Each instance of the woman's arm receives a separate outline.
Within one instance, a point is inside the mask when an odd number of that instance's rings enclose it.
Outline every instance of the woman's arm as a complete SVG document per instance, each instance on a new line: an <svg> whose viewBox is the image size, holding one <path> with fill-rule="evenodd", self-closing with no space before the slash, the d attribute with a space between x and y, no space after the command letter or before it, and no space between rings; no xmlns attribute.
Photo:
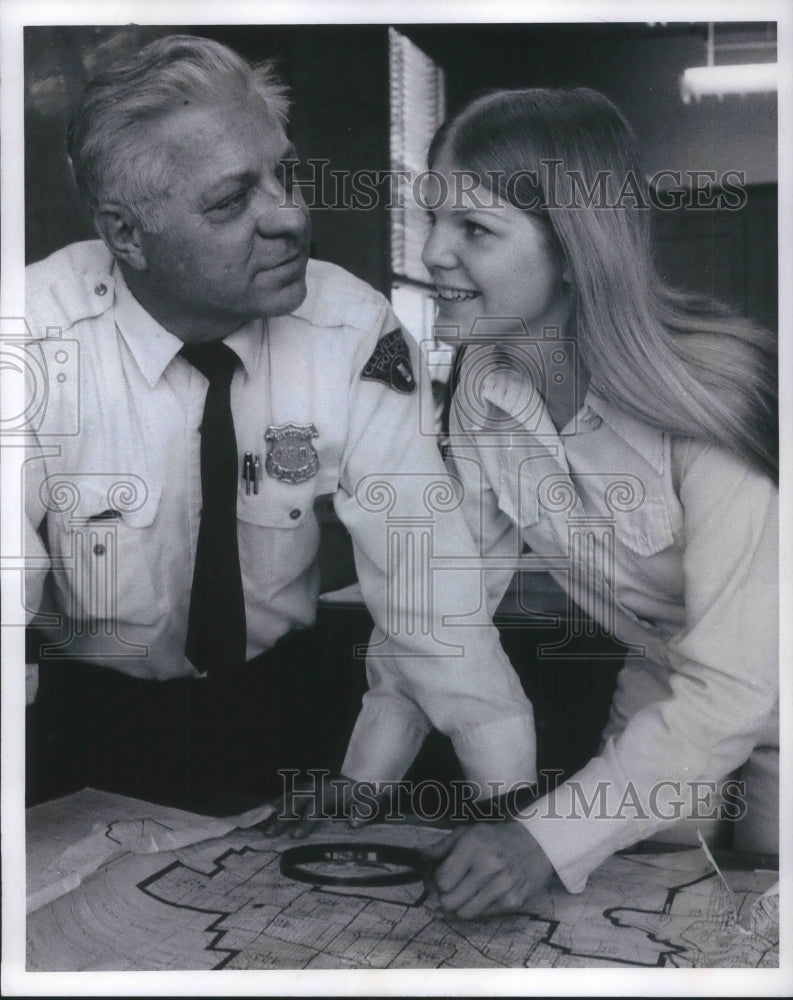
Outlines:
<svg viewBox="0 0 793 1000"><path fill-rule="evenodd" d="M440 901L468 917L521 907L548 882L550 867L542 863L537 845L570 891L581 891L590 872L612 854L679 820L713 785L746 760L771 719L778 696L777 609L777 558L778 500L774 484L720 448L693 445L680 478L680 496L685 512L685 626L667 649L672 670L668 696L644 706L584 769L531 807L516 823L493 825L486 830L459 835L435 874L439 885L453 886ZM511 888L482 892L484 872L499 869L498 884L509 882ZM485 840L471 853L470 838Z"/></svg>
<svg viewBox="0 0 793 1000"><path fill-rule="evenodd" d="M773 713L778 697L777 490L768 479L718 447L693 445L681 477L680 497L685 513L685 627L667 646L671 672L668 696L643 707L583 770L535 805L533 815L523 821L550 858L569 890L580 891L589 873L609 855L673 823L708 789L700 783L718 782L747 759Z"/></svg>

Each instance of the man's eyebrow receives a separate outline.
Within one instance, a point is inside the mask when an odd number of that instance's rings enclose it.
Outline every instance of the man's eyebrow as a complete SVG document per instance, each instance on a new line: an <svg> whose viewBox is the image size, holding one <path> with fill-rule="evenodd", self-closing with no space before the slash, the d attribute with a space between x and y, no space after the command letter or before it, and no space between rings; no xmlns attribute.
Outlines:
<svg viewBox="0 0 793 1000"><path fill-rule="evenodd" d="M247 186L255 183L257 179L256 171L246 171L232 172L222 176L210 184L201 194L201 203L204 208L211 208L217 199L221 199L236 186Z"/></svg>
<svg viewBox="0 0 793 1000"><path fill-rule="evenodd" d="M250 186L258 182L257 172L249 170L229 173L220 177L209 185L201 195L201 205L203 210L211 209L217 200L221 200L238 185L242 187ZM299 158L294 143L289 143L277 160L279 166L292 161L298 162Z"/></svg>

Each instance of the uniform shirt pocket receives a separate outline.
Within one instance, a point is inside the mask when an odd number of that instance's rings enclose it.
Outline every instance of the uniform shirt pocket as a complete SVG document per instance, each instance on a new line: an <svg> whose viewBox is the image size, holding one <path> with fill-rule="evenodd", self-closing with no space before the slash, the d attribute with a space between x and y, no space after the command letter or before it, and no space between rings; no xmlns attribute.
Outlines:
<svg viewBox="0 0 793 1000"><path fill-rule="evenodd" d="M673 545L675 541L667 504L663 497L646 495L635 509L627 511L618 511L615 516L615 531L617 540L639 555L651 556Z"/></svg>
<svg viewBox="0 0 793 1000"><path fill-rule="evenodd" d="M313 507L316 496L316 489L313 481L299 484L271 483L266 481L259 484L258 494L251 490L249 494L244 487L240 488L237 511L239 520L246 524L274 529L281 529L291 532L303 527L306 523L314 519Z"/></svg>
<svg viewBox="0 0 793 1000"><path fill-rule="evenodd" d="M307 587L309 578L313 579L319 546L319 527L314 511L316 480L294 485L265 481L260 484L260 493L247 495L243 488L238 499L240 561L248 602L267 604L272 598L302 579Z"/></svg>
<svg viewBox="0 0 793 1000"><path fill-rule="evenodd" d="M60 608L74 620L93 622L116 622L149 625L160 621L169 611L163 556L163 537L157 518L161 500L161 488L152 489L138 476L115 477L111 484L108 477L82 475L61 483L48 481L49 493L48 535L53 565L53 576Z"/></svg>

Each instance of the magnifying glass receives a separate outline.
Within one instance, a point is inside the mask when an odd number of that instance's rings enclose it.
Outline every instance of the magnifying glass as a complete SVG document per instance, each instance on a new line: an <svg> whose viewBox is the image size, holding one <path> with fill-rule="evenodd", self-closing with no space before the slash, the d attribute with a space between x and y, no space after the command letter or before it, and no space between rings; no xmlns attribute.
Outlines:
<svg viewBox="0 0 793 1000"><path fill-rule="evenodd" d="M312 884L362 887L403 885L422 881L430 874L432 867L430 860L413 848L385 844L336 842L298 845L282 852L280 859L280 872L291 879Z"/></svg>

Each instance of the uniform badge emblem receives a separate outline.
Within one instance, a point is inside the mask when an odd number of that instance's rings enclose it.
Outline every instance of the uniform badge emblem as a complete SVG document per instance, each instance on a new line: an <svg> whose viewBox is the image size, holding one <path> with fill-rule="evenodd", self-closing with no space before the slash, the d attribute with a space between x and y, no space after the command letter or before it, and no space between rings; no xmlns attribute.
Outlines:
<svg viewBox="0 0 793 1000"><path fill-rule="evenodd" d="M317 437L319 433L313 424L302 426L290 423L283 425L268 427L264 439L271 445L265 461L265 469L268 475L276 479L293 484L303 483L315 476L319 468L319 457L311 442L312 438Z"/></svg>
<svg viewBox="0 0 793 1000"><path fill-rule="evenodd" d="M396 329L381 338L361 375L362 379L380 381L399 392L407 394L412 393L416 387L415 379L412 371L408 347L400 329Z"/></svg>

